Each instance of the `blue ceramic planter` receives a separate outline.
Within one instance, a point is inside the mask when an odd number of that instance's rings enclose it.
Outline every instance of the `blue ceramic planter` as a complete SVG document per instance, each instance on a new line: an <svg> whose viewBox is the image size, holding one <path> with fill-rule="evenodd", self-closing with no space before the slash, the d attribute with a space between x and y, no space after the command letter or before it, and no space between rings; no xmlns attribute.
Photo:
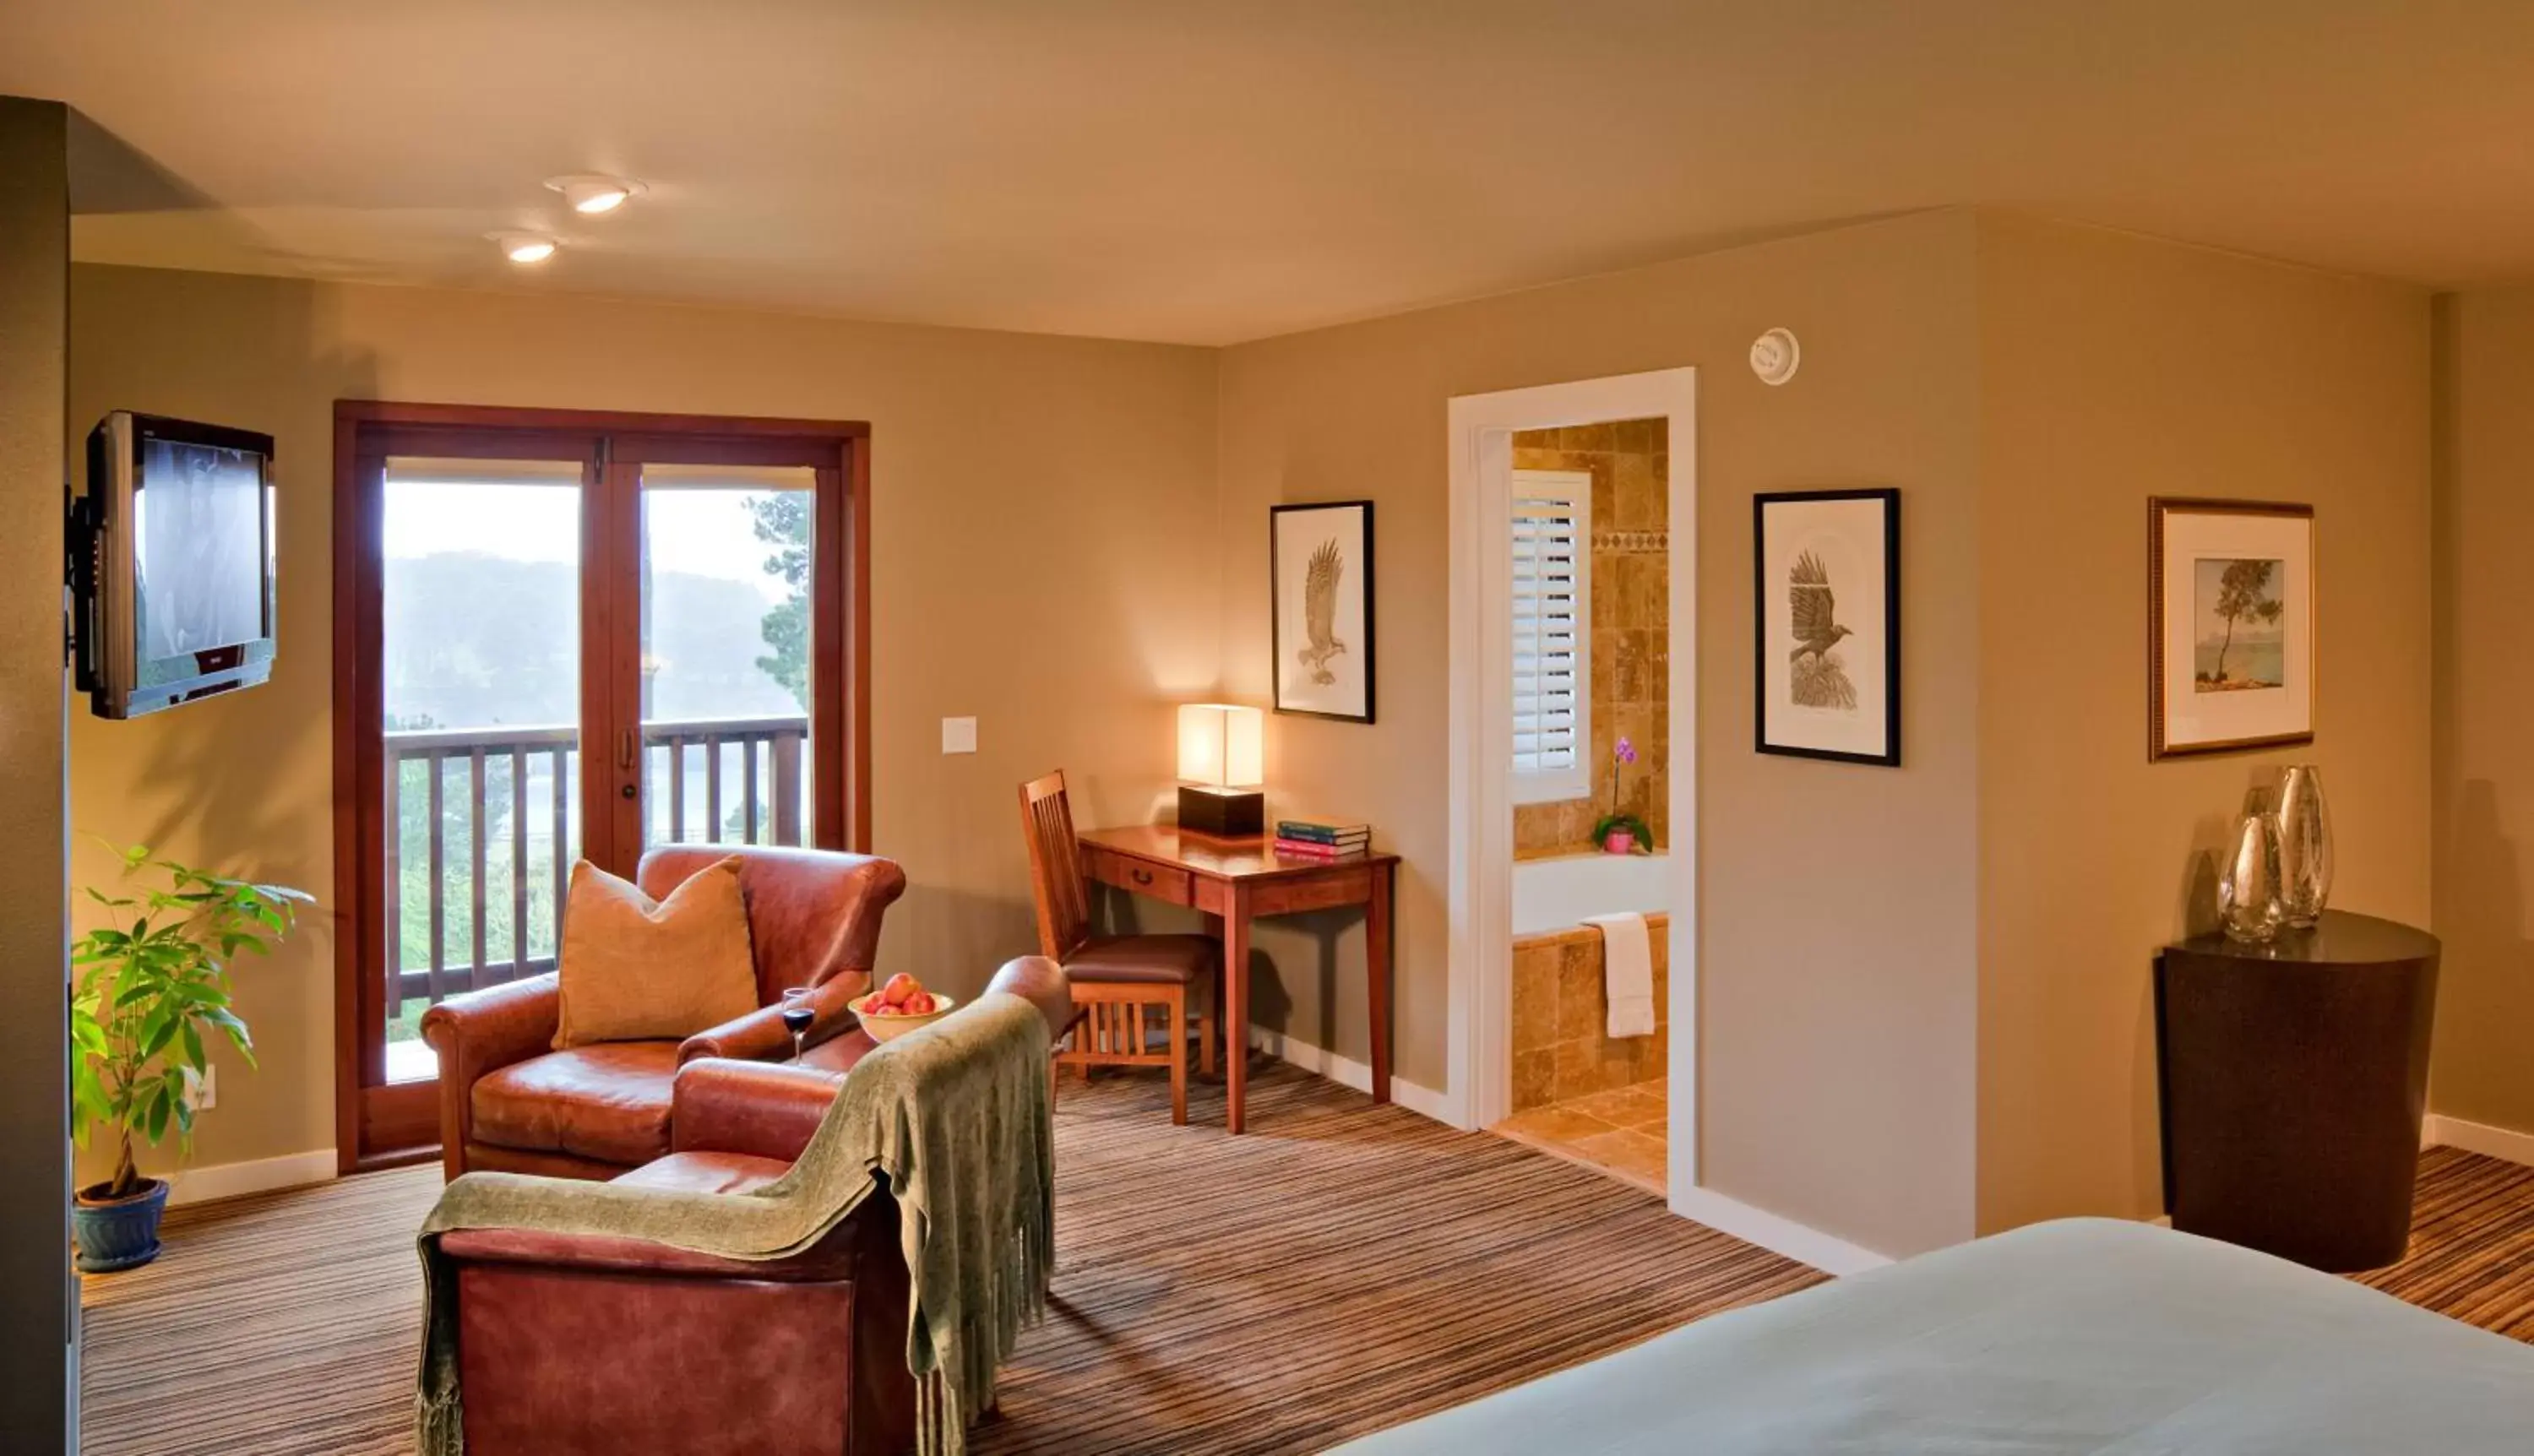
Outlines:
<svg viewBox="0 0 2534 1456"><path fill-rule="evenodd" d="M105 1273L150 1263L160 1251L158 1233L169 1185L163 1181L153 1181L142 1194L113 1202L90 1202L84 1197L74 1201L73 1230L78 1248L77 1267L85 1273Z"/></svg>

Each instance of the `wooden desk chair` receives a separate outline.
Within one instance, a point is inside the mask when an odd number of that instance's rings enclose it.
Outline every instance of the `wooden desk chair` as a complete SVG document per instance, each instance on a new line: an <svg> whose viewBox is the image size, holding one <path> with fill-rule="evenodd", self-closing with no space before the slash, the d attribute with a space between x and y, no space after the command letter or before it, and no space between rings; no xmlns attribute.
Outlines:
<svg viewBox="0 0 2534 1456"><path fill-rule="evenodd" d="M1150 935L1096 937L1091 934L1088 885L1062 773L1057 771L1020 786L1022 820L1028 845L1042 954L1062 964L1081 1015L1057 1064L1078 1066L1087 1080L1093 1065L1167 1065L1171 1070L1174 1124L1186 1123L1186 1008L1191 989L1200 990L1200 1070L1214 1072L1222 956L1220 942L1204 935ZM1166 1048L1152 1050L1147 1011L1166 1017Z"/></svg>

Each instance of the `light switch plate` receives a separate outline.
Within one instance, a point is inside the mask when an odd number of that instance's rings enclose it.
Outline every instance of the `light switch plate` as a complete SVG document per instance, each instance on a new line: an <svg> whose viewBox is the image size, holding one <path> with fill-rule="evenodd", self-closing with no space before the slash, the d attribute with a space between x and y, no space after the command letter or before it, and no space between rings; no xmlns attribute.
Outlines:
<svg viewBox="0 0 2534 1456"><path fill-rule="evenodd" d="M941 750L944 755L977 753L977 721L974 716L964 717L946 717L941 720Z"/></svg>

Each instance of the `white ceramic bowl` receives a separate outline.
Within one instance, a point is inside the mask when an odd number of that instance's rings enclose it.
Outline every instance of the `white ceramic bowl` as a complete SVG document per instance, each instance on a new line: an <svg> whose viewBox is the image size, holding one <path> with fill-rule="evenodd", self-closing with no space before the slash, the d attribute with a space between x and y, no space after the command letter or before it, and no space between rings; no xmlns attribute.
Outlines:
<svg viewBox="0 0 2534 1456"><path fill-rule="evenodd" d="M954 1009L955 999L938 993L933 993L936 1010L921 1014L899 1014L870 1006L879 993L875 992L847 1003L875 1042L884 1043L936 1021Z"/></svg>

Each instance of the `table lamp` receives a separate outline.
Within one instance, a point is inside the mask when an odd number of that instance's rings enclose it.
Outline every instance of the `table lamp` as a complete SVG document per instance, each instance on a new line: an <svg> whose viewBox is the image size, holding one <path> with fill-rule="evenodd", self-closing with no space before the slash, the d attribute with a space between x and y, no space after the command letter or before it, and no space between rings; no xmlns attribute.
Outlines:
<svg viewBox="0 0 2534 1456"><path fill-rule="evenodd" d="M1178 710L1178 822L1181 829L1228 837L1264 833L1263 792L1263 714L1255 707L1226 704L1183 704Z"/></svg>

